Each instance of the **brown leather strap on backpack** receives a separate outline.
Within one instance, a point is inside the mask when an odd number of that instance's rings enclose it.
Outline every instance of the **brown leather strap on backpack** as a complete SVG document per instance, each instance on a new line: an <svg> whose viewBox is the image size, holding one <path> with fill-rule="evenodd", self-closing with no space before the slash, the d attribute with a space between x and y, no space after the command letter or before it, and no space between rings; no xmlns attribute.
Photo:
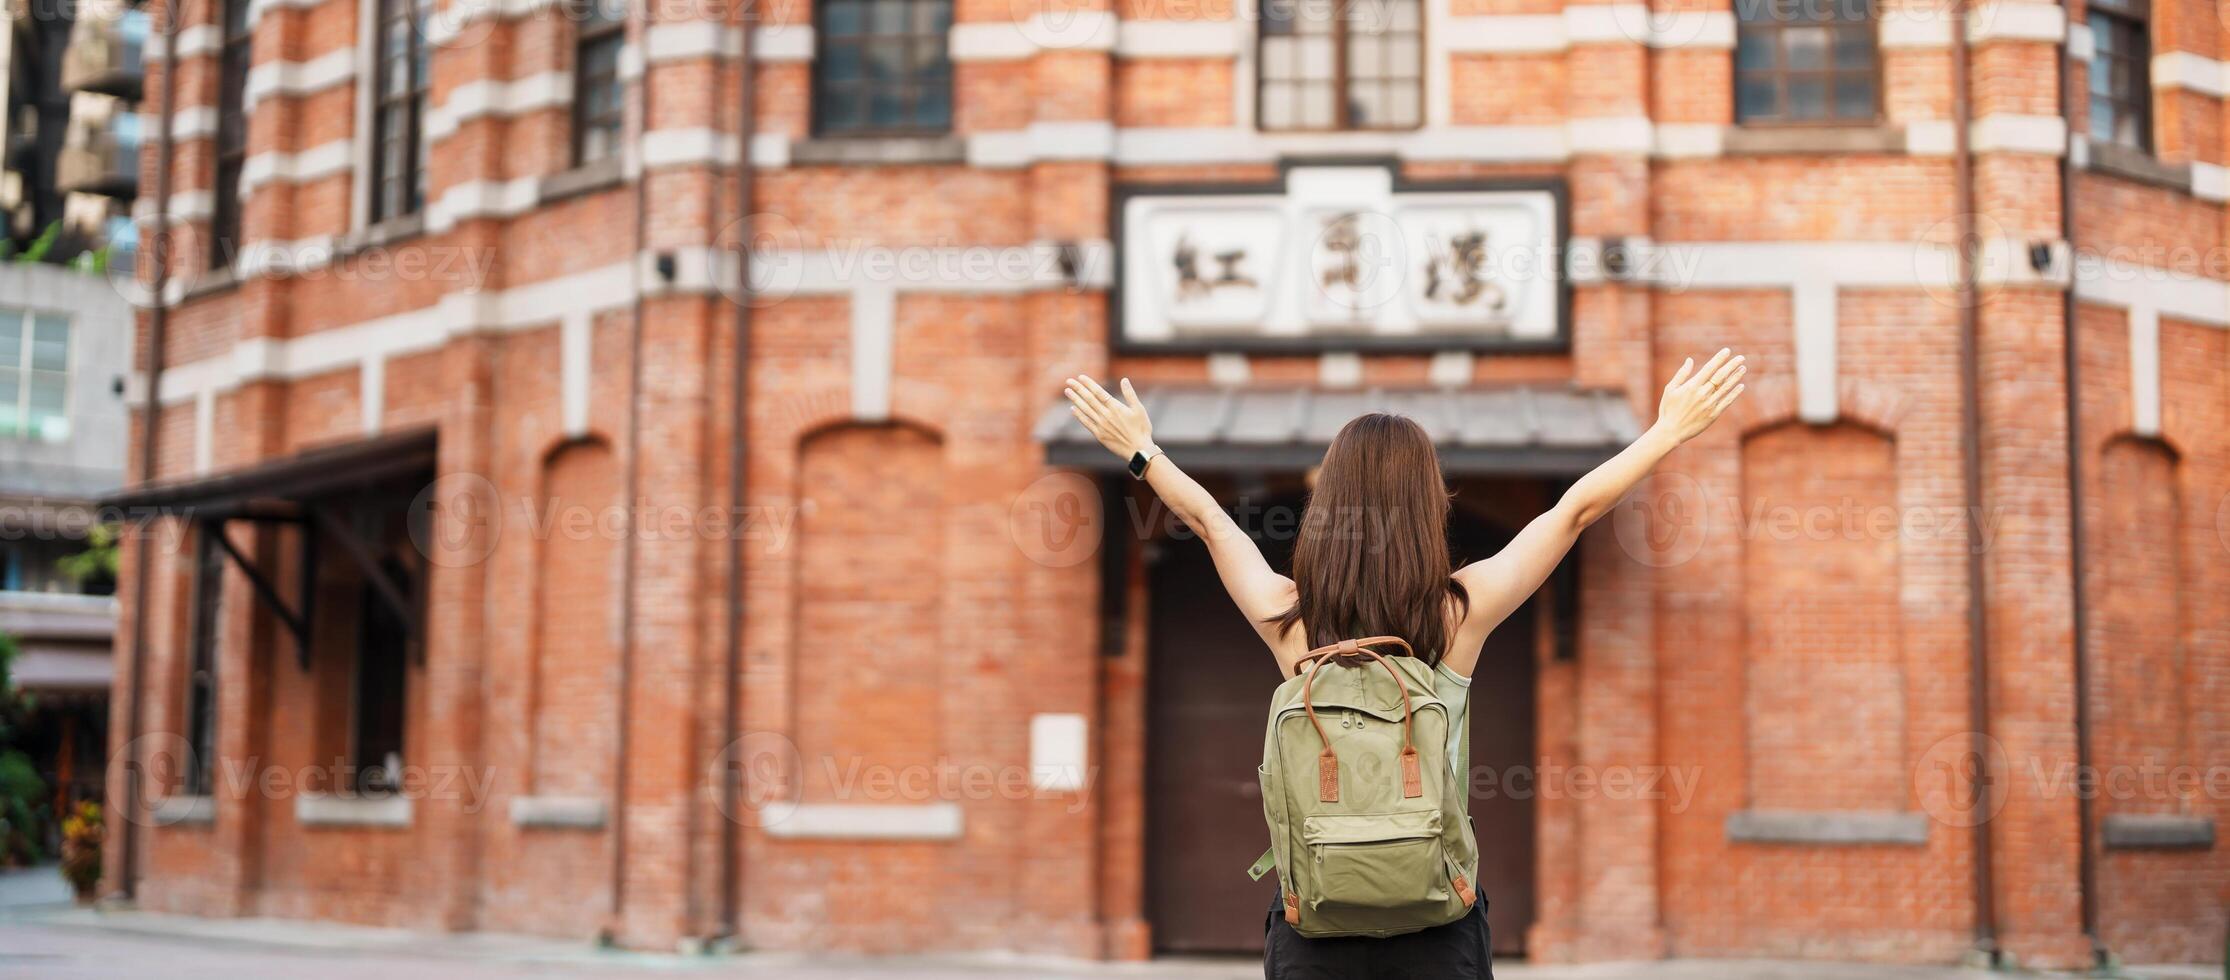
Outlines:
<svg viewBox="0 0 2230 980"><path fill-rule="evenodd" d="M1319 758L1320 802L1337 802L1339 797L1338 761L1327 732L1313 708L1313 683L1324 664L1336 660L1346 663L1375 662L1392 676L1402 694L1404 708L1402 767L1403 793L1405 798L1422 797L1421 769L1413 740L1414 717L1410 696L1398 671L1381 655L1368 647L1391 644L1400 646L1405 655L1415 655L1406 641L1394 636L1375 636L1366 638L1346 640L1314 649L1299 661L1302 666L1317 661L1315 668L1309 671L1302 690L1304 708L1323 745Z"/></svg>

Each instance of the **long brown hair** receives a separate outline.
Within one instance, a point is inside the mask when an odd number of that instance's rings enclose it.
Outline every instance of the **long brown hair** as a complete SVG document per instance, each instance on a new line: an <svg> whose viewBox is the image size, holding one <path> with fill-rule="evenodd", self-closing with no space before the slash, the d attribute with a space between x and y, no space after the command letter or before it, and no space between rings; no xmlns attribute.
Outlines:
<svg viewBox="0 0 2230 980"><path fill-rule="evenodd" d="M1449 598L1460 612L1468 610L1468 595L1452 577L1445 535L1450 499L1430 436L1411 418L1372 412L1351 420L1334 437L1323 459L1302 520L1291 568L1297 595L1294 606L1270 620L1284 633L1305 622L1311 647L1372 635L1393 635L1407 640L1418 656L1437 663L1451 640Z"/></svg>

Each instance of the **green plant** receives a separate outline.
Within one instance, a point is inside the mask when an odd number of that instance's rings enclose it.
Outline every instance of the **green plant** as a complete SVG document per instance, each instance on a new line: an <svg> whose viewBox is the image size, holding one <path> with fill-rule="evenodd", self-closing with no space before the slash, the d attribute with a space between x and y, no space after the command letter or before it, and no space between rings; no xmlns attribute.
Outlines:
<svg viewBox="0 0 2230 980"><path fill-rule="evenodd" d="M11 637L0 633L0 867L35 862L43 858L39 828L39 807L46 794L45 786L29 756L16 747L16 732L21 716L27 711L27 703L12 681L12 665L19 649Z"/></svg>
<svg viewBox="0 0 2230 980"><path fill-rule="evenodd" d="M112 244L104 244L98 248L82 252L68 263L69 267L78 272L96 275L103 275L107 273L113 246Z"/></svg>
<svg viewBox="0 0 2230 980"><path fill-rule="evenodd" d="M118 570L117 526L112 523L93 526L87 540L87 548L83 551L63 557L56 562L58 571L73 582L81 584L89 579L102 579L113 580Z"/></svg>
<svg viewBox="0 0 2230 980"><path fill-rule="evenodd" d="M4 256L17 263L24 264L32 264L44 261L60 239L62 228L61 222L57 221L49 224L41 233L19 252Z"/></svg>

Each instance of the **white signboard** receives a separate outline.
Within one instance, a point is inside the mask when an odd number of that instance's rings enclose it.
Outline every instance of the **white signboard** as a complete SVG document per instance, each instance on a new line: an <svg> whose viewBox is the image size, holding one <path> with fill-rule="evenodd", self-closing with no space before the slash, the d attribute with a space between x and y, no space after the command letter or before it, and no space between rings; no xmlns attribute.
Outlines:
<svg viewBox="0 0 2230 980"><path fill-rule="evenodd" d="M1395 190L1392 172L1378 166L1294 167L1282 192L1133 194L1124 200L1119 332L1124 345L1242 349L1253 347L1475 347L1552 345L1564 336L1558 198L1553 190Z"/></svg>

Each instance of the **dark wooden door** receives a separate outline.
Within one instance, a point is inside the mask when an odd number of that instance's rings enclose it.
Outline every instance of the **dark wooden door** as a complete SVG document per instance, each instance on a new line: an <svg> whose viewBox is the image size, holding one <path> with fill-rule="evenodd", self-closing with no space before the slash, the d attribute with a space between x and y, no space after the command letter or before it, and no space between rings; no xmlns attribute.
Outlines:
<svg viewBox="0 0 2230 980"><path fill-rule="evenodd" d="M1156 948L1171 953L1259 953L1275 875L1253 882L1244 871L1269 844L1257 779L1267 708L1281 678L1274 659L1222 588L1204 544L1189 538L1154 543L1149 554L1149 621L1146 905ZM1287 568L1291 544L1272 534L1260 542L1273 568Z"/></svg>
<svg viewBox="0 0 2230 980"><path fill-rule="evenodd" d="M1472 773L1493 772L1493 780L1472 779L1471 810L1480 852L1479 887L1487 900L1495 950L1498 955L1522 955L1526 930L1534 921L1535 839L1536 698L1535 623L1534 603L1528 601L1489 635L1474 672L1469 705ZM1493 526L1464 516L1459 510L1451 522L1451 557L1460 563L1492 555L1508 542L1508 534ZM1509 781L1514 772L1522 773L1522 782L1513 788Z"/></svg>

